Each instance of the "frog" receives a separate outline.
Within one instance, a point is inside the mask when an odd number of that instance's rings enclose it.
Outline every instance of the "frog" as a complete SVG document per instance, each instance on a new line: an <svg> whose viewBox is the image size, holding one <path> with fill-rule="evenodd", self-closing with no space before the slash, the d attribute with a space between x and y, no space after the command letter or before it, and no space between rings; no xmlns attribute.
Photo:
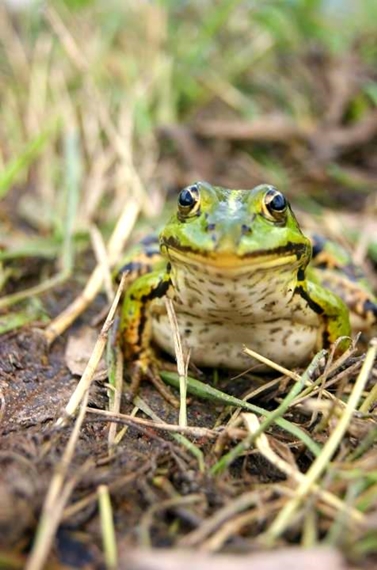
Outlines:
<svg viewBox="0 0 377 570"><path fill-rule="evenodd" d="M174 357L175 348L165 300L170 299L176 315L180 337L191 362L198 368L207 367L241 371L253 366L257 371L261 364L243 352L246 346L286 368L299 367L308 363L316 351L338 343L338 348L351 334L351 312L357 316L358 324L370 325L377 320L377 304L371 293L358 283L358 276L350 276L348 289L345 276L326 250L326 242L317 237L308 237L303 233L286 196L272 185L261 184L250 190L229 189L203 182L197 182L182 189L178 194L176 211L160 232L141 241L137 255L123 266L122 271L128 274L128 282L121 313L120 337L125 357L130 366L133 392L137 391L141 379L148 378L162 391L159 376L160 368L155 346Z"/></svg>

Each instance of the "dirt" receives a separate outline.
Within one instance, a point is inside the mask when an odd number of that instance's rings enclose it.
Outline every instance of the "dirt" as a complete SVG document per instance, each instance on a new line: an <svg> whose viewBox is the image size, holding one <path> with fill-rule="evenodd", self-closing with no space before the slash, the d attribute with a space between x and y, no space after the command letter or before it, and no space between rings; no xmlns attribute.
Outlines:
<svg viewBox="0 0 377 570"><path fill-rule="evenodd" d="M256 458L236 461L226 476L216 479L200 473L195 458L168 434L148 427L130 427L113 455L109 455L107 440L108 420L88 413L68 473L78 479L56 540L54 558L61 563L83 568L88 563L98 565L102 559L100 552L101 534L95 490L101 483L109 486L118 536L122 538L122 544L138 545L140 527L146 527L153 545L159 547L175 545L180 538L198 526L206 516L252 485L281 480L281 475L263 460ZM69 331L50 346L46 345L42 330L27 327L2 336L0 346L0 384L3 402L1 427L0 518L0 547L22 564L32 541L47 489L55 468L61 457L73 425L57 429L54 424L76 386L78 378L73 376L66 365L65 352ZM189 407L189 425L213 427L223 407L193 399ZM140 395L164 421L176 423L177 411L168 404L151 385L143 384ZM93 408L106 409L107 397L105 384L96 382L92 388L89 405ZM199 494L200 499L194 510L185 504L163 508L165 501L174 497L185 497ZM213 442L202 440L195 441L205 454L206 462L215 461ZM68 297L59 291L55 303L48 297L45 304L53 307L56 314L64 305ZM104 299L75 325L76 329L89 321ZM133 407L124 396L122 413L131 413ZM71 512L72 506L89 496L88 504ZM236 541L239 547L250 539L239 537ZM266 500L273 498L273 490L266 491ZM149 520L147 515L157 508L156 515ZM240 380L237 391L243 391L244 381ZM176 529L170 527L174 520Z"/></svg>

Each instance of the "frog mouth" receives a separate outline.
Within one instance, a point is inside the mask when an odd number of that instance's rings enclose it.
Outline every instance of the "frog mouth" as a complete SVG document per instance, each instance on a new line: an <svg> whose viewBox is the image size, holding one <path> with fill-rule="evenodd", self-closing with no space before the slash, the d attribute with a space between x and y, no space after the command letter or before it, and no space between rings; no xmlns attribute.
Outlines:
<svg viewBox="0 0 377 570"><path fill-rule="evenodd" d="M296 244L292 243L286 246L281 246L273 250L256 250L240 256L233 253L215 251L211 252L196 251L187 247L178 249L170 244L163 244L162 252L165 248L167 256L173 263L176 262L188 265L197 265L230 271L235 271L251 269L273 269L284 266L290 266L294 268L301 264L302 257L307 254L307 250L304 244Z"/></svg>

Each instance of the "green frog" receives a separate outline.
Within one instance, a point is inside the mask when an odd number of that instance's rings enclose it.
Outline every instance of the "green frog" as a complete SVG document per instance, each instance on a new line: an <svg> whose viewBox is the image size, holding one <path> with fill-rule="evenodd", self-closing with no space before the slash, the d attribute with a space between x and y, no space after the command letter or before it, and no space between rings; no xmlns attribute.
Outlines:
<svg viewBox="0 0 377 570"><path fill-rule="evenodd" d="M199 367L216 367L243 371L258 363L243 353L244 345L286 367L294 367L306 364L315 351L351 334L350 314L356 315L359 328L366 328L377 320L377 305L372 295L351 272L352 263L348 263L348 277L327 249L326 241L318 237L310 239L303 234L286 197L271 185L260 185L251 190L232 190L200 182L182 189L178 197L177 210L158 236L149 236L141 243L138 255L122 268L128 272L129 285L124 298L121 323L121 334L126 360L131 363L134 390L143 376L157 382L158 365L153 348L155 344L174 357L173 336L166 310L165 297L169 297L173 303L183 344L190 355L190 361Z"/></svg>

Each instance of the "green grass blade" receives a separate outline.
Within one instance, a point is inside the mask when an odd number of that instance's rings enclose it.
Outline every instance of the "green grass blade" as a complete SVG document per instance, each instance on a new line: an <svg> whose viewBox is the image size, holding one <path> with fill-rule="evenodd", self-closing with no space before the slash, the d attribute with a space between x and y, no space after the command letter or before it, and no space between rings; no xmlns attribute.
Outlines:
<svg viewBox="0 0 377 570"><path fill-rule="evenodd" d="M34 138L28 142L23 151L6 165L3 171L0 175L0 199L4 198L21 173L30 166L42 151L46 145L56 133L58 127L60 122L56 121L51 125L50 125Z"/></svg>
<svg viewBox="0 0 377 570"><path fill-rule="evenodd" d="M271 412L253 404L244 401L220 391L195 379L188 377L188 383L187 388L189 393L200 398L212 400L223 403L223 404L240 408L268 418ZM302 430L299 427L281 417L275 419L276 424L304 443L311 452L317 457L321 451L321 447L317 444ZM177 389L179 388L179 378L176 373L162 372L161 375L162 379Z"/></svg>

